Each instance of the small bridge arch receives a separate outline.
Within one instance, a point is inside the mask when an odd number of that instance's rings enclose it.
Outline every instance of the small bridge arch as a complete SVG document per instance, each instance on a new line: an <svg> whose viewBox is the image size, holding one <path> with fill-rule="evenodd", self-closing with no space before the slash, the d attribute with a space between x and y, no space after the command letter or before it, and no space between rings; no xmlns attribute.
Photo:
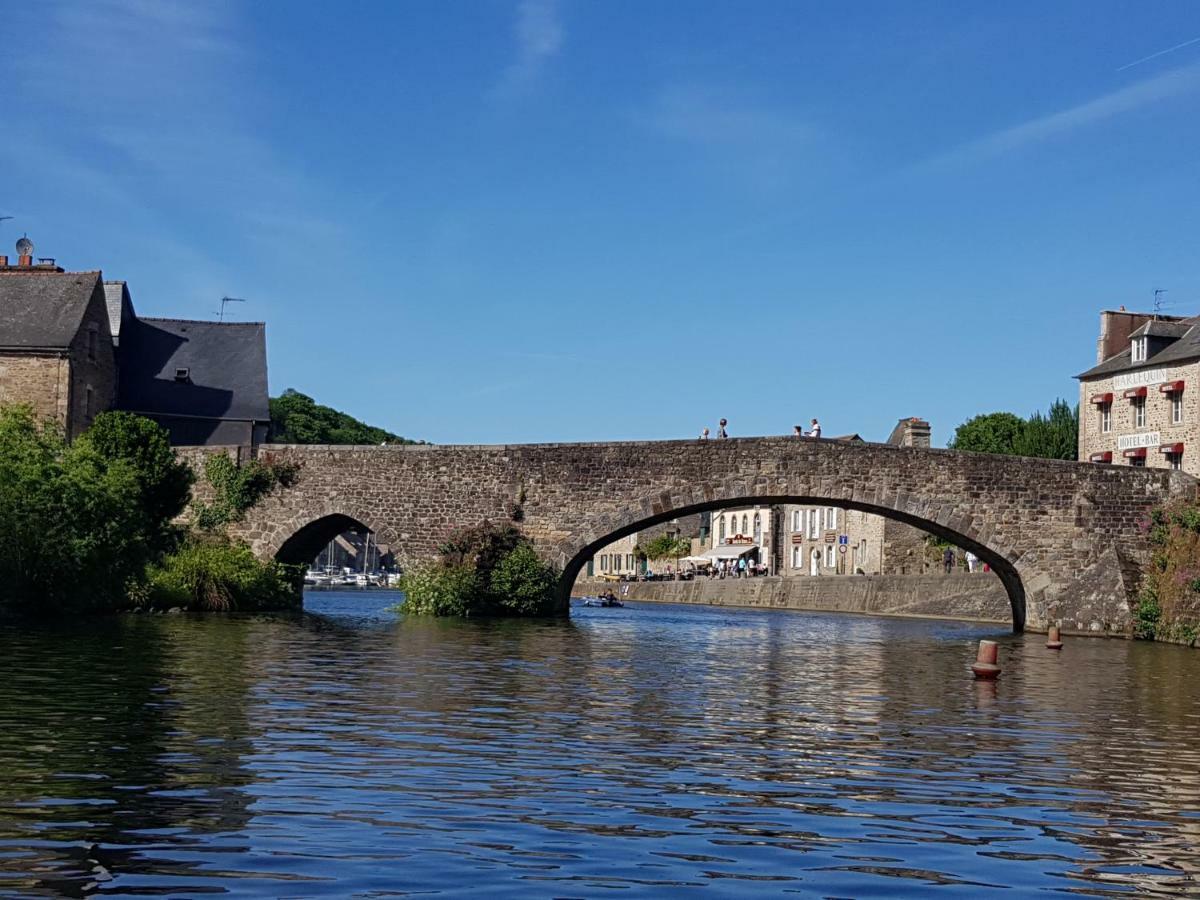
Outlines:
<svg viewBox="0 0 1200 900"><path fill-rule="evenodd" d="M374 534L382 551L386 552L388 541L380 537L380 531L373 523L373 517L369 511L342 504L329 504L316 509L299 512L276 524L269 535L260 541L258 552L260 556L268 556L280 562L293 565L310 565L329 543L342 534L351 531Z"/></svg>

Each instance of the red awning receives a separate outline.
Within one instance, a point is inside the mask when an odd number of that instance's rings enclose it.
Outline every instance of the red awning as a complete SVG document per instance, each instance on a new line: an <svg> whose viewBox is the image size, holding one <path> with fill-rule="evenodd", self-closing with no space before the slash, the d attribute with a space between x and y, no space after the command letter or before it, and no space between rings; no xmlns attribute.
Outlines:
<svg viewBox="0 0 1200 900"><path fill-rule="evenodd" d="M1112 451L1107 451L1103 452L1092 454L1089 458L1091 463L1111 463L1113 456Z"/></svg>
<svg viewBox="0 0 1200 900"><path fill-rule="evenodd" d="M1165 393L1175 393L1183 391L1185 382L1182 380L1177 380L1175 381L1167 382L1160 385L1159 388L1160 392Z"/></svg>
<svg viewBox="0 0 1200 900"><path fill-rule="evenodd" d="M1147 456L1147 448L1137 448L1125 450L1122 455L1126 458L1143 458Z"/></svg>
<svg viewBox="0 0 1200 900"><path fill-rule="evenodd" d="M1110 392L1106 393L1092 394L1090 401L1093 404L1101 405L1104 404L1111 403L1113 398L1113 394Z"/></svg>
<svg viewBox="0 0 1200 900"><path fill-rule="evenodd" d="M1184 450L1184 442L1175 442L1177 443L1165 444L1160 445L1159 452L1163 454L1182 454Z"/></svg>
<svg viewBox="0 0 1200 900"><path fill-rule="evenodd" d="M1124 398L1130 399L1147 396L1148 390L1146 386L1127 389L1123 394Z"/></svg>

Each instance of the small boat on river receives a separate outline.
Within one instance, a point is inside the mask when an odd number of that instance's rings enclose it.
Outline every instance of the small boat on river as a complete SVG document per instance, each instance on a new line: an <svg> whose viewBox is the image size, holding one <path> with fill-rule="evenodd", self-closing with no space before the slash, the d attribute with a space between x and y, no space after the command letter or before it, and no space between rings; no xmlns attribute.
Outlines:
<svg viewBox="0 0 1200 900"><path fill-rule="evenodd" d="M582 598L582 605L588 607L624 607L624 603L619 600L611 592L597 597L586 597Z"/></svg>

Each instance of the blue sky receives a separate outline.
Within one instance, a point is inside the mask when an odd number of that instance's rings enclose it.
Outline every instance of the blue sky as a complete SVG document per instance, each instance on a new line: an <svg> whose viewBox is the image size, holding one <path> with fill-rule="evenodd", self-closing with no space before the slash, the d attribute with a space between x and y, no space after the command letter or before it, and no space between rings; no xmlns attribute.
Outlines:
<svg viewBox="0 0 1200 900"><path fill-rule="evenodd" d="M0 154L0 248L27 230L40 254L127 280L143 314L208 318L224 294L250 299L229 317L267 321L273 393L291 386L399 433L441 443L691 437L724 414L734 435L782 433L819 415L828 434L854 431L882 440L899 416L926 416L939 444L969 415L1003 409L1025 414L1078 391L1071 376L1092 364L1100 308L1149 306L1154 288L1165 288L1174 313L1200 314L1200 5L1189 2L926 3L664 2L600 0L349 3L93 0L76 3L0 1L8 52L0 60L6 95Z"/></svg>

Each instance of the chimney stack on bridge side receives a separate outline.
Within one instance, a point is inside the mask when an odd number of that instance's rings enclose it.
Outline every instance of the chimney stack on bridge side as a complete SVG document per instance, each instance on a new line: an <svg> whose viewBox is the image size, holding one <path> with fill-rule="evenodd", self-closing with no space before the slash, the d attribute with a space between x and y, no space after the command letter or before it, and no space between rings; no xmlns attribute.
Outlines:
<svg viewBox="0 0 1200 900"><path fill-rule="evenodd" d="M929 422L917 417L901 418L886 442L898 446L924 448L931 448L931 427Z"/></svg>

